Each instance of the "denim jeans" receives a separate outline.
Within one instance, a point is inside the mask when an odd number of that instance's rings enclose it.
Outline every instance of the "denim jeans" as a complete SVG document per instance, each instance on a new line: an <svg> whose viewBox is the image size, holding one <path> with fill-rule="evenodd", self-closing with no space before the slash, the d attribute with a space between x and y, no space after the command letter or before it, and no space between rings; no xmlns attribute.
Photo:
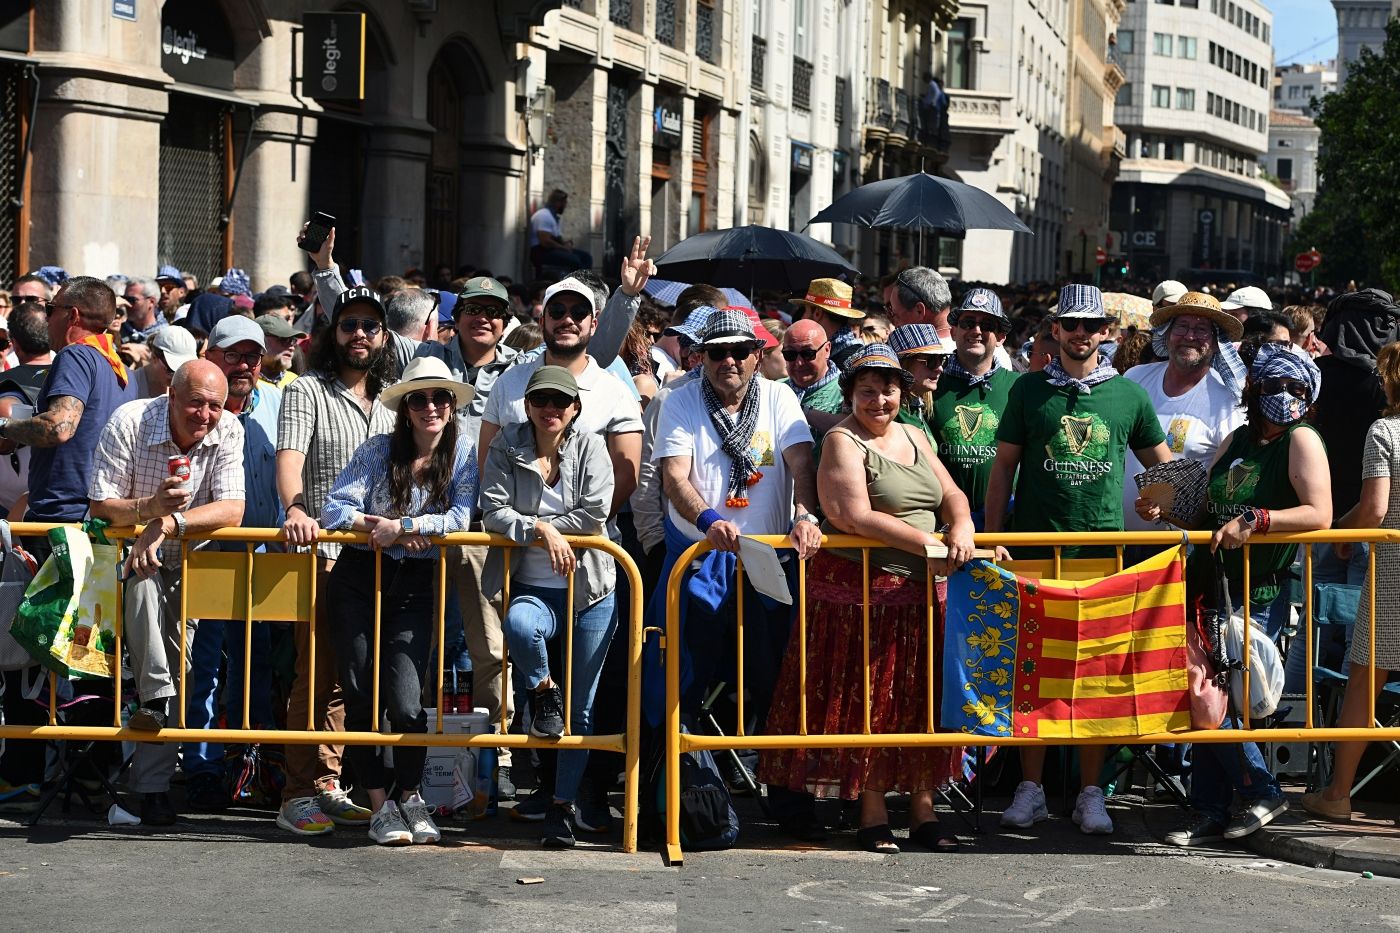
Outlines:
<svg viewBox="0 0 1400 933"><path fill-rule="evenodd" d="M427 716L421 701L430 648L435 626L435 559L382 557L380 608L380 675L379 710L372 707L375 576L371 553L347 546L331 571L329 597L337 664L345 706L346 731L379 731L381 713L387 710L391 730L404 733L427 733ZM357 782L367 789L387 789L389 776L378 747L357 745L346 747L344 755L352 764ZM426 755L425 746L401 745L394 749L393 779L401 792L419 789Z"/></svg>
<svg viewBox="0 0 1400 933"><path fill-rule="evenodd" d="M572 670L567 678L552 674L549 662L549 642L559 639L558 656L564 657L562 619L566 613L567 590L518 584L512 588L512 597L502 626L510 652L517 689L527 695L546 678L551 678L562 688L568 682L570 735L591 735L593 701L606 655L617 624L614 592L583 610L575 606L573 631ZM557 760L554 789L554 799L572 802L577 796L579 786L588 758L588 750L560 750Z"/></svg>
<svg viewBox="0 0 1400 933"><path fill-rule="evenodd" d="M1313 584L1332 583L1362 586L1369 568L1369 544L1354 544L1350 560L1342 560L1336 553L1333 545L1327 544L1314 547L1313 564ZM1322 665L1348 674L1347 647L1351 640L1352 624L1344 626L1317 627L1314 631L1315 649ZM1302 631L1291 643L1286 663L1284 693L1303 694L1313 661L1307 655L1306 639ZM1311 594L1304 594L1306 598L1311 598Z"/></svg>
<svg viewBox="0 0 1400 933"><path fill-rule="evenodd" d="M1246 806L1262 799L1281 796L1282 792L1278 781L1268 770L1255 742L1234 743L1202 743L1192 744L1190 804L1198 813L1220 822L1228 822L1233 796L1237 791ZM1219 728L1224 729L1237 728L1228 715Z"/></svg>
<svg viewBox="0 0 1400 933"><path fill-rule="evenodd" d="M243 669L246 623L220 620L202 620L193 641L190 673L186 701L186 726L192 729L208 729L218 726L220 687L222 683L228 728L240 728L242 724ZM251 726L269 728L275 725L271 703L272 676L270 663L271 631L267 623L255 623L253 627L249 714ZM182 769L188 776L205 775L216 777L224 772L224 745L204 742L187 742L182 745ZM220 676L226 649L227 668Z"/></svg>

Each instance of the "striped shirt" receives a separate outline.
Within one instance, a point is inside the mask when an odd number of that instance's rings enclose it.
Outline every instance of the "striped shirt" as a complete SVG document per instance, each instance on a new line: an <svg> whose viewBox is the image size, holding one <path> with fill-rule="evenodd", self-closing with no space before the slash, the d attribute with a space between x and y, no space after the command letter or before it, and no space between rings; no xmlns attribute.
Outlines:
<svg viewBox="0 0 1400 933"><path fill-rule="evenodd" d="M369 437L392 432L395 415L376 399L367 415L358 398L336 377L313 371L296 378L284 391L278 426L277 449L302 451L306 458L302 469L303 501L308 514L314 518L320 515L337 477L349 462L356 449ZM339 556L340 545L322 543L319 547L320 555L331 560Z"/></svg>
<svg viewBox="0 0 1400 933"><path fill-rule="evenodd" d="M168 458L182 453L176 444L170 430L170 397L166 396L132 401L118 407L103 430L93 458L93 472L87 493L92 501L139 498L155 495L169 475ZM244 454L244 429L237 417L226 413L208 433L187 452L191 470L189 485L194 494L187 510L217 501L245 499ZM162 547L162 561L168 566L179 566L180 542L168 540Z"/></svg>

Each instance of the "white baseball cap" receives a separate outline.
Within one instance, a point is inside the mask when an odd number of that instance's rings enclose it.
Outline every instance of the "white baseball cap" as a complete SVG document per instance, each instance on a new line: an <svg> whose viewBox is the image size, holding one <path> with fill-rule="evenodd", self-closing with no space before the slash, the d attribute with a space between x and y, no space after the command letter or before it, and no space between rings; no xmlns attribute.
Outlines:
<svg viewBox="0 0 1400 933"><path fill-rule="evenodd" d="M1188 288L1182 283L1176 280L1164 280L1158 284L1154 290L1152 300L1153 306L1160 306L1164 304L1174 304L1184 295L1188 292Z"/></svg>
<svg viewBox="0 0 1400 933"><path fill-rule="evenodd" d="M1273 305L1267 293L1261 288L1254 286L1247 286L1237 289L1229 294L1225 300L1221 302L1221 307L1226 310L1237 310L1243 308L1254 310L1267 311L1273 310Z"/></svg>

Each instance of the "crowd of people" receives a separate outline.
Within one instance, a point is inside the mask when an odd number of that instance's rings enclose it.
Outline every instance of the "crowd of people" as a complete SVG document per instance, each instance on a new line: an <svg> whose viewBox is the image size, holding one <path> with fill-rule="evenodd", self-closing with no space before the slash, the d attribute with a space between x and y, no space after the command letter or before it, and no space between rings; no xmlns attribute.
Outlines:
<svg viewBox="0 0 1400 933"><path fill-rule="evenodd" d="M471 705L541 739L623 730L630 583L603 551L573 548L566 535L609 535L638 557L652 625L663 625L665 580L693 542L708 541L682 592L682 714L692 723L709 714L750 734L936 731L925 701L941 669L944 578L971 558L977 531L1076 532L1162 527L1160 506L1138 496L1135 475L1177 459L1199 462L1208 479L1203 527L1214 535L1189 558L1193 579L1219 565L1231 597L1278 635L1289 623L1294 547L1254 546L1247 591L1240 549L1255 533L1400 526L1389 478L1400 462L1400 305L1375 288L1281 306L1257 286L1214 295L1170 280L1152 286L1149 320L1119 318L1093 285L953 288L935 269L911 266L879 280L814 279L801 295L755 294L657 280L646 237L636 237L611 289L559 233L562 192L533 224L542 258L566 267L557 281L523 286L478 269L346 281L334 258L334 230L310 256L314 268L257 293L236 268L205 289L171 266L148 278L70 276L53 266L18 279L0 307L10 343L0 384L1 506L12 519L144 526L126 561L125 642L136 693L130 728L155 731L175 723L181 676L190 729L242 720L245 632L218 619L190 620L181 646L179 541L225 526L283 529L281 548L317 550L316 628L257 623L249 640L249 725L341 731L427 732L438 663L470 683ZM959 841L938 819L934 795L962 769L961 749L774 750L755 764L781 830L806 841L825 837L815 801L835 797L858 806L858 845L887 854L906 844L950 851ZM356 827L384 846L436 842L441 834L422 792L425 749L326 745L287 745L276 823L298 836ZM616 757L574 749L536 754L537 789L517 800L510 750L500 749L492 796L554 847L611 827ZM1197 746L1190 760L1191 820L1166 841L1189 846L1250 834L1289 805L1253 744ZM1366 725L1368 667L1380 686L1400 663L1400 611L1385 598L1400 561L1382 545L1373 582L1364 545L1319 547L1313 578L1376 588L1377 636L1324 648L1352 662L1341 725ZM171 782L182 773L187 807L218 810L233 802L223 749L209 743L139 743L126 784L144 823L174 824ZM792 589L808 560L806 645L791 637L794 610L733 573L741 535L790 535L792 548L778 552ZM1003 825L1025 829L1046 818L1045 747L1028 747ZM0 801L36 796L47 767L42 743L10 741L0 759ZM1082 747L1074 822L1089 835L1114 831L1100 782L1103 748ZM1339 746L1332 783L1302 800L1309 812L1344 819L1361 746ZM45 723L35 669L4 674L5 722ZM437 536L470 529L498 533L527 548L449 547L447 593L436 593ZM861 555L821 546L833 532L878 539L865 583ZM911 794L908 843L894 837L885 797ZM365 545L317 540L322 529L365 532ZM1288 660L1295 687L1311 668L1296 639ZM446 604L447 636L435 645L437 599ZM1024 547L1001 558L1046 558L1049 547ZM188 457L189 476L168 475L172 455ZM1102 556L1101 548L1065 547L1063 558ZM23 542L42 561L47 541Z"/></svg>

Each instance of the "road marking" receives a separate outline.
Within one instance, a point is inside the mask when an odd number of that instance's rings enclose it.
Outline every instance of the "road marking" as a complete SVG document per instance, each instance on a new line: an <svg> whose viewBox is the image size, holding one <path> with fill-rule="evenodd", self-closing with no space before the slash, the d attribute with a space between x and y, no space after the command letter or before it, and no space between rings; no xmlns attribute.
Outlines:
<svg viewBox="0 0 1400 933"><path fill-rule="evenodd" d="M801 882L788 888L785 894L796 899L817 903L838 904L867 908L909 908L935 902L917 916L895 918L897 923L945 923L950 920L993 919L1003 921L1024 921L1022 928L1043 928L1055 926L1081 913L1120 913L1157 911L1168 905L1168 899L1156 896L1147 896L1138 903L1125 903L1121 895L1073 894L1083 886L1059 885L1033 887L1022 894L1023 903L1010 903L958 893L942 894L939 888L881 881L862 883L833 880ZM1051 898L1045 896L1052 891L1062 893Z"/></svg>

